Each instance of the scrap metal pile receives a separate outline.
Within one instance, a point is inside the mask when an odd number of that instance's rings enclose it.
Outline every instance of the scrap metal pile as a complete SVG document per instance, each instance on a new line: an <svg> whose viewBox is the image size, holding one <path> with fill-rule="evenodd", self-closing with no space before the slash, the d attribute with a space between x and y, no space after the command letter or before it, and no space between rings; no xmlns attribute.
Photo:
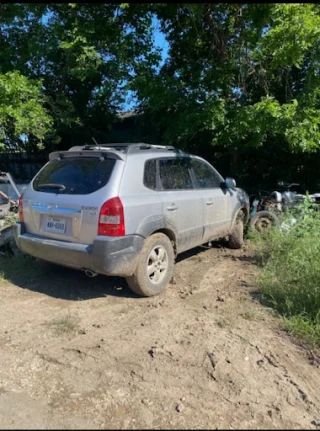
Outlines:
<svg viewBox="0 0 320 431"><path fill-rule="evenodd" d="M0 246L4 245L11 241L12 237L12 227L17 220L18 222L18 201L20 194L12 177L9 173L0 172L0 183L9 183L12 187L18 199L11 199L7 194L0 190Z"/></svg>

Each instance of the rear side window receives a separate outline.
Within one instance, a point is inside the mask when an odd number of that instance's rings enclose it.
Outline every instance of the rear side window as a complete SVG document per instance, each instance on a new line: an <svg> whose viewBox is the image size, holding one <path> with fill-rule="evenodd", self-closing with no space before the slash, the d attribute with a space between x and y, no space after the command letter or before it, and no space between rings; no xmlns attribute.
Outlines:
<svg viewBox="0 0 320 431"><path fill-rule="evenodd" d="M189 161L184 159L163 159L159 161L159 165L160 177L162 185L164 190L181 190L192 189L193 187L191 176L190 177Z"/></svg>
<svg viewBox="0 0 320 431"><path fill-rule="evenodd" d="M146 187L151 189L154 190L156 189L156 160L155 159L146 161L144 169L144 174L143 183Z"/></svg>
<svg viewBox="0 0 320 431"><path fill-rule="evenodd" d="M108 182L114 167L116 161L113 159L88 158L83 157L79 158L70 158L52 161L34 178L33 185L34 190L49 193L60 193L73 195L78 194L83 195L92 193L105 186Z"/></svg>

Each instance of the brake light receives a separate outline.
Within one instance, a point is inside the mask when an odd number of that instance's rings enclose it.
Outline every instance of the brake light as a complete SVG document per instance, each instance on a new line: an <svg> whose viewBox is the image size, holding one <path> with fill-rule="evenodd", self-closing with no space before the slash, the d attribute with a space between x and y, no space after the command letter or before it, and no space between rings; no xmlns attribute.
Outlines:
<svg viewBox="0 0 320 431"><path fill-rule="evenodd" d="M104 203L101 208L99 216L98 235L115 236L121 236L125 235L124 211L122 203L119 197L114 197Z"/></svg>
<svg viewBox="0 0 320 431"><path fill-rule="evenodd" d="M18 212L19 220L20 222L24 222L23 209L23 199L22 194L19 198L18 205Z"/></svg>

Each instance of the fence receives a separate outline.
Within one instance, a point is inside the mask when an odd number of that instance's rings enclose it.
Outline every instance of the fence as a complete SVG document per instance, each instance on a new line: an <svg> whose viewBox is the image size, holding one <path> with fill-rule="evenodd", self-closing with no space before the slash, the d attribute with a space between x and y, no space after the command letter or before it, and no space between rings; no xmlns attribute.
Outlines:
<svg viewBox="0 0 320 431"><path fill-rule="evenodd" d="M34 176L39 170L48 160L48 156L44 154L37 154L15 153L0 153L0 171L10 172L15 179L23 180L27 181L31 180Z"/></svg>

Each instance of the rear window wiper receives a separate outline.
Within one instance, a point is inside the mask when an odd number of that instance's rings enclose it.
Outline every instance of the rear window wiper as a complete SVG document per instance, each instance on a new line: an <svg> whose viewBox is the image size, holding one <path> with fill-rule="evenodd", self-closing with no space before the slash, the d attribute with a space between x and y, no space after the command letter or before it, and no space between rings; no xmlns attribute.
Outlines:
<svg viewBox="0 0 320 431"><path fill-rule="evenodd" d="M66 190L66 186L62 184L47 183L45 184L41 184L37 186L38 190L40 188L46 188L59 189L59 191L64 191Z"/></svg>

